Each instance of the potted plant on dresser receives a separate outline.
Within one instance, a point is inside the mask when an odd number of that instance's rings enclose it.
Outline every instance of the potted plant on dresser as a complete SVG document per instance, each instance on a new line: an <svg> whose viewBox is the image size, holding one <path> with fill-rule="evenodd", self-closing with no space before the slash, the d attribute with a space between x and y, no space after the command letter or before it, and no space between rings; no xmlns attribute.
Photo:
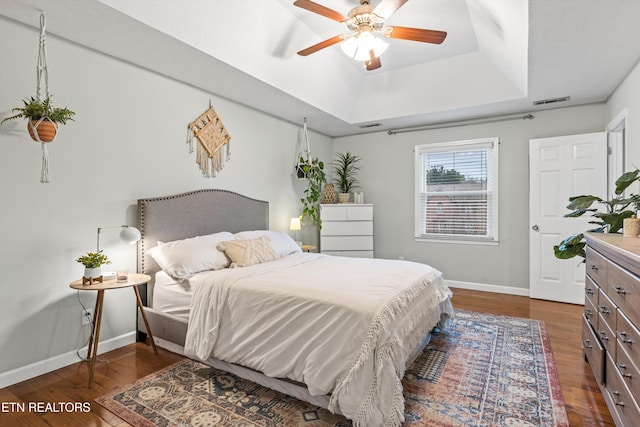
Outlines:
<svg viewBox="0 0 640 427"><path fill-rule="evenodd" d="M91 252L79 257L76 261L84 265L85 268L83 276L83 284L88 283L90 286L94 282L98 282L102 283L102 275L101 266L112 263L107 256L102 253L102 250L97 252Z"/></svg>
<svg viewBox="0 0 640 427"><path fill-rule="evenodd" d="M345 153L336 153L333 165L335 174L334 182L338 187L340 191L338 198L339 203L348 203L350 200L351 192L359 188L359 184L357 180L356 176L360 169L359 163L362 158L349 152Z"/></svg>

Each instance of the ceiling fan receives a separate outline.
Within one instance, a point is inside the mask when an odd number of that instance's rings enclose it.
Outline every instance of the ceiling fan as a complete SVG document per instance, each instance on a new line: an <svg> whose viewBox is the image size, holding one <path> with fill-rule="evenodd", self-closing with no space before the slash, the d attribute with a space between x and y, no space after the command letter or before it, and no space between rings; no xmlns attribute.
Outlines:
<svg viewBox="0 0 640 427"><path fill-rule="evenodd" d="M374 34L379 33L385 37L437 44L442 43L446 37L447 33L443 31L394 26L384 26L384 21L409 0L382 0L375 8L371 6L369 0L360 0L360 5L350 10L346 16L336 11L309 0L296 0L293 4L299 7L339 22L344 22L351 32L347 34L340 34L297 52L302 56L306 56L332 45L343 42L341 46L345 53L355 59L364 61L367 70L373 70L381 67L380 56L389 45Z"/></svg>

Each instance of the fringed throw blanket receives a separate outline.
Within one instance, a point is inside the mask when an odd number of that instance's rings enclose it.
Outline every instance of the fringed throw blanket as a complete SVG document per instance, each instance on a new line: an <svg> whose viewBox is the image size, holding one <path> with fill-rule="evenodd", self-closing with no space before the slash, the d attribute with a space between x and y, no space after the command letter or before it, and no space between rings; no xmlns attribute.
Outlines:
<svg viewBox="0 0 640 427"><path fill-rule="evenodd" d="M190 152L193 152L193 137L195 136L198 143L196 149L196 162L199 166L201 171L205 177L215 177L216 173L220 171L226 162L230 157L230 141L231 137L224 126L221 120L211 105L211 106L195 120L188 125L188 129L187 142L190 147Z"/></svg>
<svg viewBox="0 0 640 427"><path fill-rule="evenodd" d="M286 378L305 383L313 396L331 394L330 409L341 413L353 420L355 426L400 425L404 418L404 402L401 383L407 360L426 334L451 314L450 292L443 283L440 272L426 265L403 261L331 257L319 254L301 253L277 260L247 267L201 273L190 279L194 292L185 349L187 355L203 360L212 357L258 370L271 377Z"/></svg>

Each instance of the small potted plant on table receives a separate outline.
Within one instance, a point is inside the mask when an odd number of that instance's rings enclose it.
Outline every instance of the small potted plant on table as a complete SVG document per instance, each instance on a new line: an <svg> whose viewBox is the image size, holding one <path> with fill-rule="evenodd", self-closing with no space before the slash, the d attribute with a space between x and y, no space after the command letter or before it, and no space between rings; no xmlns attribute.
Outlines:
<svg viewBox="0 0 640 427"><path fill-rule="evenodd" d="M91 252L79 257L76 261L84 265L85 269L83 277L83 284L87 284L91 285L94 282L102 283L103 279L101 268L102 265L110 264L111 262L106 255L103 254L101 250L97 252Z"/></svg>

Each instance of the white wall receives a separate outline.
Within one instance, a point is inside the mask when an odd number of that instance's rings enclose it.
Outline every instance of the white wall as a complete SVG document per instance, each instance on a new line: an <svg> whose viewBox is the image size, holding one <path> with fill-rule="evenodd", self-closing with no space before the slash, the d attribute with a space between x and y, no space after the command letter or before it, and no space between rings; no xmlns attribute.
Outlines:
<svg viewBox="0 0 640 427"><path fill-rule="evenodd" d="M306 185L292 177L300 127L277 119L154 73L49 35L47 41L51 91L56 105L69 107L76 112L76 121L68 124L49 148L51 167L51 184L40 184L40 146L29 139L24 120L5 123L0 129L0 314L0 374L34 363L69 354L75 350L80 329L80 307L76 293L67 285L82 276L82 266L73 260L88 250L95 250L96 228L124 224L136 225L136 202L138 198L166 195L202 188L223 188L270 202L270 228L288 231L289 218L301 213L300 198ZM22 98L34 95L38 31L0 17L0 117L6 117ZM232 159L214 180L203 178L195 162L195 153L189 154L185 142L187 125L208 106L210 100L231 135ZM133 292L129 289L106 292L101 341L128 334L134 330L135 314ZM122 264L135 272L135 248L118 244L118 230L104 230L101 245L117 266ZM331 139L312 132L310 138L314 154L326 161L331 157ZM83 291L78 295L85 305L93 306L95 293ZM306 230L307 241L315 236L312 230Z"/></svg>
<svg viewBox="0 0 640 427"><path fill-rule="evenodd" d="M605 125L605 105L595 105L535 112L535 120L522 120L464 126L392 135L383 132L334 139L334 152L349 151L363 157L361 172L359 176L366 203L374 203L374 243L376 257L396 259L401 256L408 260L428 263L443 272L447 280L525 289L529 288L528 154L529 139L601 131ZM499 190L500 194L499 246L469 244L418 242L414 241L414 145L471 139L498 136L500 140Z"/></svg>
<svg viewBox="0 0 640 427"><path fill-rule="evenodd" d="M629 74L608 100L607 105L607 115L608 121L612 120L625 110L627 114L626 121L626 148L625 171L629 171L640 167L640 62Z"/></svg>

